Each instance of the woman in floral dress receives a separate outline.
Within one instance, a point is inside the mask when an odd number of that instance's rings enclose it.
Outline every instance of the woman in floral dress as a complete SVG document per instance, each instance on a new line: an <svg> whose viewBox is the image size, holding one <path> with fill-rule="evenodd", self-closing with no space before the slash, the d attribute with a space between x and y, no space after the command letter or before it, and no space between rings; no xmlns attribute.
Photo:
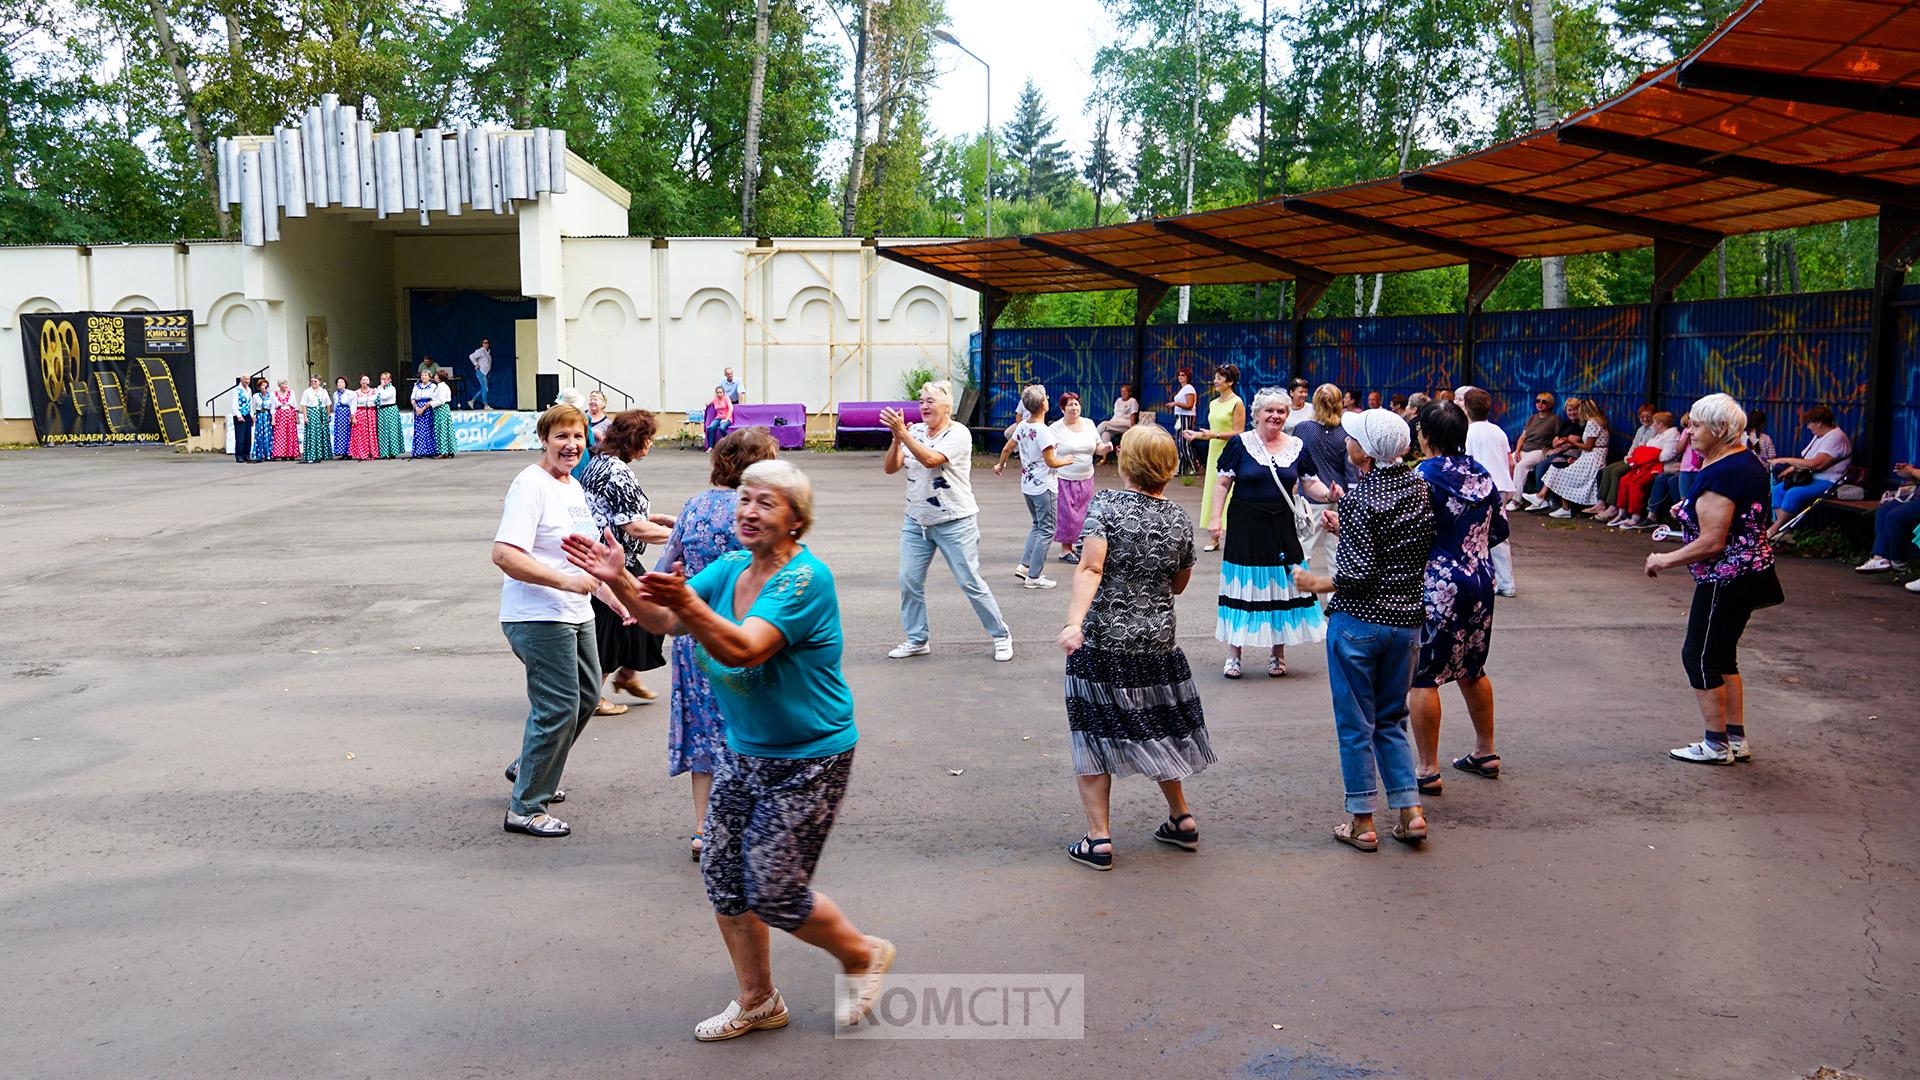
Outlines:
<svg viewBox="0 0 1920 1080"><path fill-rule="evenodd" d="M1464 452L1469 421L1461 407L1445 401L1425 405L1415 421L1424 458L1415 469L1428 486L1436 529L1423 584L1424 619L1418 661L1408 698L1417 757L1416 778L1421 794L1439 794L1443 788L1438 759L1438 739L1442 712L1438 686L1458 682L1475 730L1474 752L1453 761L1455 769L1491 778L1499 776L1500 758L1494 747L1494 690L1486 672L1496 587L1489 550L1508 538L1509 527L1497 488L1485 467Z"/></svg>
<svg viewBox="0 0 1920 1080"><path fill-rule="evenodd" d="M296 398L287 380L281 379L271 398L272 424L272 458L282 460L294 460L300 458L300 414Z"/></svg>
<svg viewBox="0 0 1920 1080"><path fill-rule="evenodd" d="M255 379L252 399L254 419L253 442L251 460L255 462L269 461L274 455L274 427L272 398L268 391L269 384L265 378Z"/></svg>
<svg viewBox="0 0 1920 1080"><path fill-rule="evenodd" d="M741 548L733 529L741 474L754 462L776 458L778 445L764 428L748 428L726 434L712 450L711 488L689 499L678 516L656 568L672 571L676 563L684 565L678 572L690 577L724 554ZM672 638L669 743L669 776L690 773L695 817L690 849L697 860L704 840L701 830L712 785L715 749L723 741L723 722L706 674L696 660L697 643L690 635L679 635Z"/></svg>

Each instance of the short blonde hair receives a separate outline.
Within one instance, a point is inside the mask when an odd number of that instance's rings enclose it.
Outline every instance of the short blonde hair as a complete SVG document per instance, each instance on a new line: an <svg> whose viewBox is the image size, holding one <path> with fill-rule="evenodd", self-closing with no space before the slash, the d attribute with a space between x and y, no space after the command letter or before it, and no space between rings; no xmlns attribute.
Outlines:
<svg viewBox="0 0 1920 1080"><path fill-rule="evenodd" d="M740 475L740 488L761 487L780 492L787 502L796 519L795 538L803 537L813 523L813 490L811 482L804 473L789 461L777 459L752 462Z"/></svg>
<svg viewBox="0 0 1920 1080"><path fill-rule="evenodd" d="M584 412L570 404L562 402L551 406L541 414L537 422L537 435L543 443L553 430L562 426L577 425L584 434L588 427L588 421Z"/></svg>
<svg viewBox="0 0 1920 1080"><path fill-rule="evenodd" d="M1733 397L1724 393L1713 393L1698 399L1689 410L1690 419L1696 428L1705 428L1719 444L1732 443L1745 434L1747 420L1746 413Z"/></svg>
<svg viewBox="0 0 1920 1080"><path fill-rule="evenodd" d="M1330 427L1340 422L1344 404L1344 394L1338 386L1330 382L1321 384L1314 392L1312 400L1314 419L1321 424Z"/></svg>
<svg viewBox="0 0 1920 1080"><path fill-rule="evenodd" d="M936 403L951 406L953 402L951 382L945 380L935 380L924 384L921 388L921 394L931 394Z"/></svg>
<svg viewBox="0 0 1920 1080"><path fill-rule="evenodd" d="M1135 424L1122 436L1119 446L1118 468L1121 474L1137 488L1150 494L1157 494L1165 488L1177 469L1178 459L1176 447L1172 437L1165 429L1154 423Z"/></svg>

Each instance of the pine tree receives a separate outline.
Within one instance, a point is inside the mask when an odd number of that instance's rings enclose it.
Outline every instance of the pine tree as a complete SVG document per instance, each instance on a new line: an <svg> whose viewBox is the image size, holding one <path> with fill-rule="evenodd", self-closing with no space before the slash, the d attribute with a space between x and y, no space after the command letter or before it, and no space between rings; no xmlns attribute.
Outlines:
<svg viewBox="0 0 1920 1080"><path fill-rule="evenodd" d="M1055 122L1048 114L1044 99L1030 77L1024 85L1012 119L1001 131L1007 166L1011 175L1007 192L1028 203L1053 200L1064 193L1071 177L1071 163L1061 139L1053 138Z"/></svg>

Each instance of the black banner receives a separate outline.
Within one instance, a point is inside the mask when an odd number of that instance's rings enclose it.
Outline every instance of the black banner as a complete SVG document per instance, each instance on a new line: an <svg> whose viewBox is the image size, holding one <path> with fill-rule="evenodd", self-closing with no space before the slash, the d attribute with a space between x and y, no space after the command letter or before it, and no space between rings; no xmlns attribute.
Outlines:
<svg viewBox="0 0 1920 1080"><path fill-rule="evenodd" d="M192 312L83 312L21 315L19 322L36 433L41 444L140 442L183 443L198 427Z"/></svg>

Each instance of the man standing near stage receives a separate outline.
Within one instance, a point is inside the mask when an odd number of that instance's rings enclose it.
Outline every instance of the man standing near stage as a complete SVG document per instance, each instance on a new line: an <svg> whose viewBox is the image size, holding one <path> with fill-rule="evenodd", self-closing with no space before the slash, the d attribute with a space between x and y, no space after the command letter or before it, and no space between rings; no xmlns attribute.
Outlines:
<svg viewBox="0 0 1920 1080"><path fill-rule="evenodd" d="M744 385L742 380L736 379L734 371L730 366L724 369L724 376L721 387L731 403L739 405L744 392Z"/></svg>
<svg viewBox="0 0 1920 1080"><path fill-rule="evenodd" d="M488 377L491 371L493 359L490 349L490 340L483 338L479 347L468 356L476 375L475 386L476 394L469 402L469 408L488 408Z"/></svg>
<svg viewBox="0 0 1920 1080"><path fill-rule="evenodd" d="M252 401L245 376L237 376L232 393L234 400L231 422L228 426L229 442L229 451L233 453L237 462L249 462L253 434Z"/></svg>
<svg viewBox="0 0 1920 1080"><path fill-rule="evenodd" d="M406 451L397 406L397 388L393 385L391 372L382 372L377 390L377 454L380 459L406 457Z"/></svg>

